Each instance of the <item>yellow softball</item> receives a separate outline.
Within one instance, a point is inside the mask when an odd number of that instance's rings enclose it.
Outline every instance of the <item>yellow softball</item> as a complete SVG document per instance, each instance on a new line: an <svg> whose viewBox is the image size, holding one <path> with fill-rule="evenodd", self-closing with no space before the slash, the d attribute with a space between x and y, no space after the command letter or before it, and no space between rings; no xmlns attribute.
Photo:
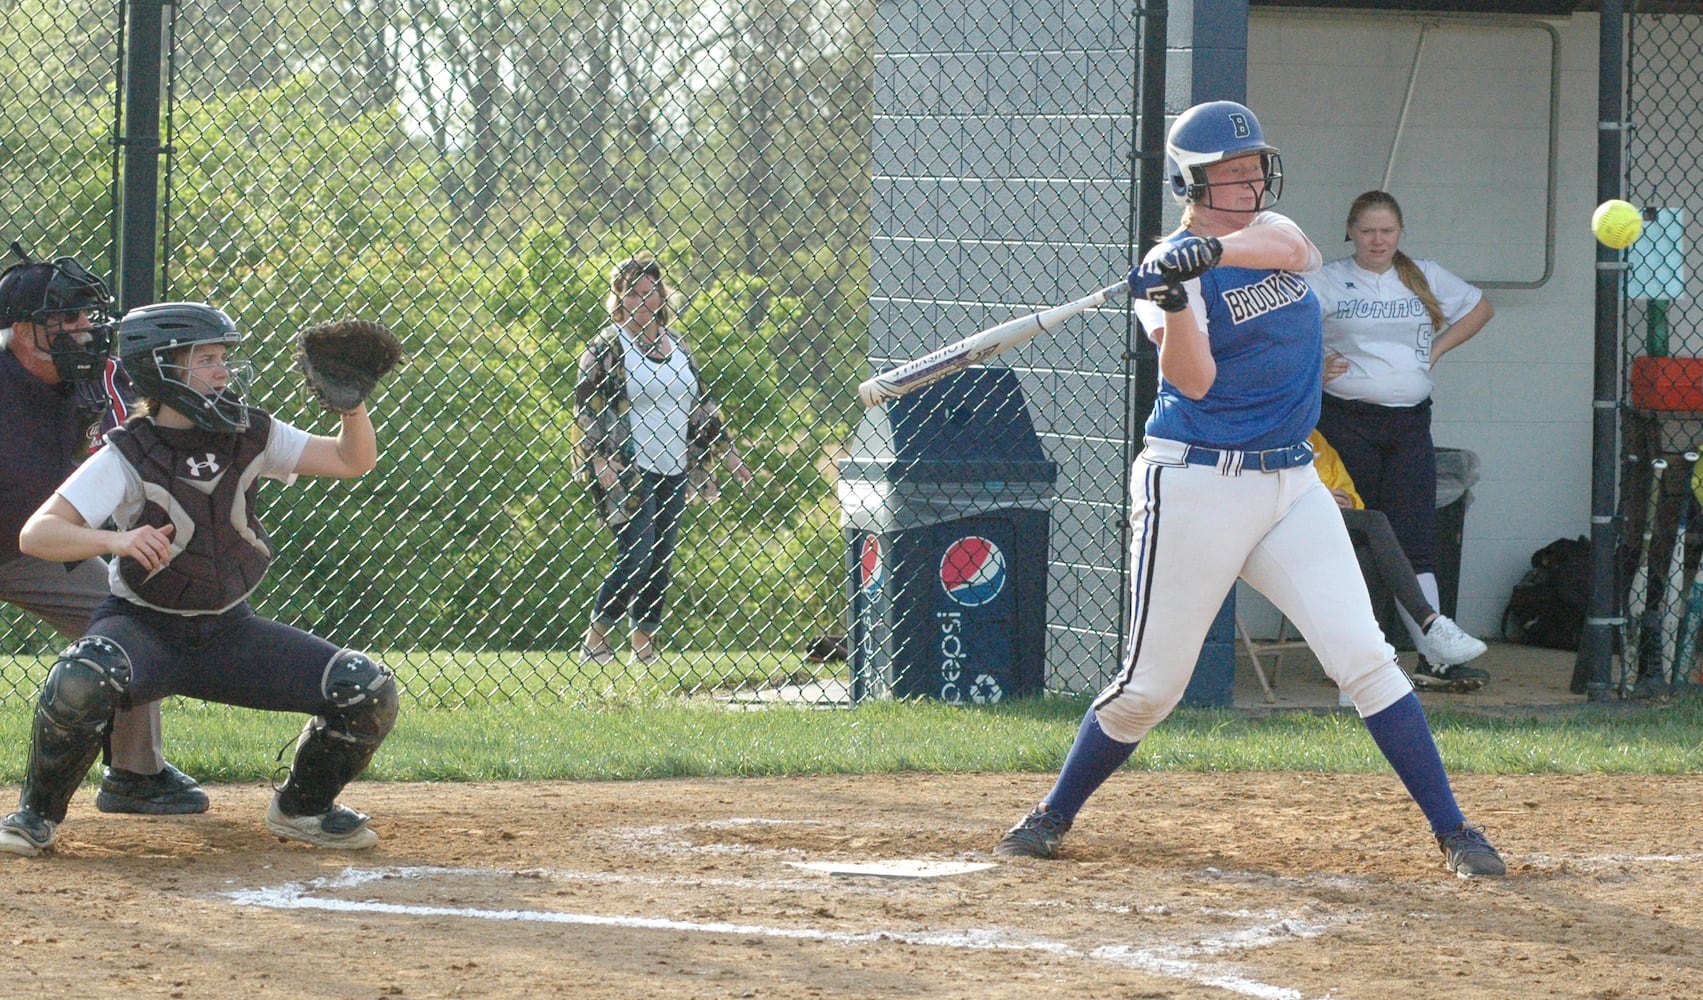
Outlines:
<svg viewBox="0 0 1703 1000"><path fill-rule="evenodd" d="M1643 227L1642 213L1633 205L1621 199L1611 199L1598 206L1592 215L1591 228L1594 235L1603 245L1616 250L1625 249L1638 239Z"/></svg>

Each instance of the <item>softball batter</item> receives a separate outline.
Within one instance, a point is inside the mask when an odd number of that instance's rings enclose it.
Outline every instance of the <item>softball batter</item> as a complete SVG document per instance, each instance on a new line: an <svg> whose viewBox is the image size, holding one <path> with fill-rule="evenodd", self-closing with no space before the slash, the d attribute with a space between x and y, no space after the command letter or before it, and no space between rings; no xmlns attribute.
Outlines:
<svg viewBox="0 0 1703 1000"><path fill-rule="evenodd" d="M1043 801L997 843L997 855L1051 857L1087 798L1131 755L1138 743L1181 699L1212 621L1237 577L1247 580L1298 626L1330 677L1352 697L1372 736L1430 822L1448 869L1463 877L1504 875L1505 864L1480 830L1468 824L1458 806L1420 704L1382 635L1337 504L1314 470L1306 440L1319 414L1323 355L1319 302L1302 275L1320 268L1321 253L1291 220L1268 210L1281 193L1281 162L1249 108L1222 100L1195 106L1176 119L1167 139L1167 168L1173 193L1185 206L1181 229L1156 246L1130 277L1138 318L1158 347L1161 381L1142 452L1132 468L1131 621L1121 669L1088 710L1055 785Z"/></svg>

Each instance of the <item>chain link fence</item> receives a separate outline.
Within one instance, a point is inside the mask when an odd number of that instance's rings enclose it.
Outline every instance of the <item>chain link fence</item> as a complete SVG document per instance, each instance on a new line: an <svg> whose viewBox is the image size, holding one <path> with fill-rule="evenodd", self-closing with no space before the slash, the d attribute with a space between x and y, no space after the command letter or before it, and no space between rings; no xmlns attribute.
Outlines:
<svg viewBox="0 0 1703 1000"><path fill-rule="evenodd" d="M1703 449L1703 329L1685 291L1698 259L1686 231L1703 209L1703 190L1696 185L1695 154L1703 141L1698 121L1703 114L1703 76L1694 57L1703 41L1703 24L1694 16L1643 11L1664 5L1628 4L1627 132L1625 198L1644 210L1644 232L1626 252L1621 287L1628 406L1623 413L1620 576L1626 622L1619 686L1634 695L1659 695L1673 685L1703 683L1698 671L1697 633L1703 628L1703 587L1693 587L1703 549L1703 519L1697 511L1703 476L1696 454Z"/></svg>
<svg viewBox="0 0 1703 1000"><path fill-rule="evenodd" d="M280 551L256 609L385 656L427 703L516 698L602 699L654 692L819 700L904 693L983 701L1036 690L1092 690L1113 666L1122 635L1124 480L1149 361L1124 309L1098 309L1077 320L1079 335L1038 341L987 371L864 415L851 388L876 369L1008 317L1076 297L1129 266L1137 234L1142 6L1059 3L973 5L956 18L872 0L694 5L645 0L587 5L446 0L198 0L165 6L158 282L148 298L209 300L239 319L260 374L259 404L319 433L335 426L302 395L288 358L294 330L347 313L383 319L401 334L412 360L380 393L381 469L360 480L263 487L264 514ZM1627 687L1698 680L1694 643L1703 612L1689 597L1703 547L1693 485L1703 334L1683 292L1694 260L1684 233L1703 196L1683 183L1698 137L1697 18L1629 7L1627 198L1646 209L1645 236L1627 252L1622 567ZM574 390L587 341L607 325L610 265L640 250L659 256L672 286L675 323L755 480L698 487L682 518L655 662L636 662L618 624L613 662L579 656L594 599L617 548L578 475ZM41 255L67 254L119 274L128 5L18 0L0 26L0 234ZM28 699L60 638L9 605L0 610L0 699ZM991 677L973 667L992 656L1011 665Z"/></svg>
<svg viewBox="0 0 1703 1000"><path fill-rule="evenodd" d="M190 0L165 7L158 300L204 300L226 309L245 331L261 407L314 433L334 433L335 421L309 403L288 360L295 330L343 314L383 320L399 333L411 358L377 396L381 467L360 480L261 487L262 514L278 552L255 609L385 657L425 703L704 694L840 703L850 697L918 693L965 701L1098 686L1119 645L1124 482L1132 417L1130 319L1120 307L1084 319L1086 334L1026 353L989 383L954 381L906 403L912 443L945 469L929 486L939 509L890 497L852 507L912 519L867 530L845 506L847 483L882 492L917 469L889 455L899 404L865 415L852 388L872 370L1005 318L1077 296L1126 271L1132 252L1136 50L1077 40L1130 36L1128 9L1063 4L1049 21L1000 4L946 25L874 0L688 4L643 0L578 4L500 0ZM607 326L610 265L639 251L657 255L667 276L678 330L754 481L692 482L652 663L628 650L626 621L615 624L613 661L580 656L595 596L617 549L578 474L575 388L587 342ZM118 274L127 6L18 0L0 28L1 234L43 254L71 254ZM30 698L60 638L9 605L0 610L0 653L12 655L0 699ZM933 607L871 609L858 602L898 577L932 585L1005 639L955 633ZM903 672L927 640L937 673L969 667L958 689L910 689ZM1024 453L982 455L990 428L1028 427ZM971 662L1007 653L986 643L1019 642L1021 665L991 679ZM956 541L930 532L978 517Z"/></svg>

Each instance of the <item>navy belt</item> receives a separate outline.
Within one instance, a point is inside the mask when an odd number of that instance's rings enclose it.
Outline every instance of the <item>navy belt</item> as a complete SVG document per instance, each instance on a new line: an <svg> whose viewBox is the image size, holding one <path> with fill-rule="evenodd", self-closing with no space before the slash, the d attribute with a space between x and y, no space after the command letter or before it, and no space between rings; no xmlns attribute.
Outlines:
<svg viewBox="0 0 1703 1000"><path fill-rule="evenodd" d="M1215 466L1222 473L1232 475L1244 470L1268 472L1298 467L1312 463L1315 457L1309 445L1303 443L1289 447L1256 451L1242 451L1220 450L1188 445L1183 458L1187 464Z"/></svg>

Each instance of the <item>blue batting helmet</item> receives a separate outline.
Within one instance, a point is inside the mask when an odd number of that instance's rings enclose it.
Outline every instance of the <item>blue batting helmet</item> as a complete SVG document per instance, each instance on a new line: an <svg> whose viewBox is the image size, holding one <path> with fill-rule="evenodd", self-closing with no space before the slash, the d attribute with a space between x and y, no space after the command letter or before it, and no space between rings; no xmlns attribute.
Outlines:
<svg viewBox="0 0 1703 1000"><path fill-rule="evenodd" d="M1277 201L1281 190L1282 172L1279 151L1265 142L1261 126L1252 111L1240 103L1229 101L1214 101L1188 108L1173 124L1166 140L1166 167L1172 192L1179 199L1212 207L1207 198L1213 185L1208 184L1204 169L1207 165L1249 154L1260 154L1264 173L1264 193L1259 208L1269 207Z"/></svg>

